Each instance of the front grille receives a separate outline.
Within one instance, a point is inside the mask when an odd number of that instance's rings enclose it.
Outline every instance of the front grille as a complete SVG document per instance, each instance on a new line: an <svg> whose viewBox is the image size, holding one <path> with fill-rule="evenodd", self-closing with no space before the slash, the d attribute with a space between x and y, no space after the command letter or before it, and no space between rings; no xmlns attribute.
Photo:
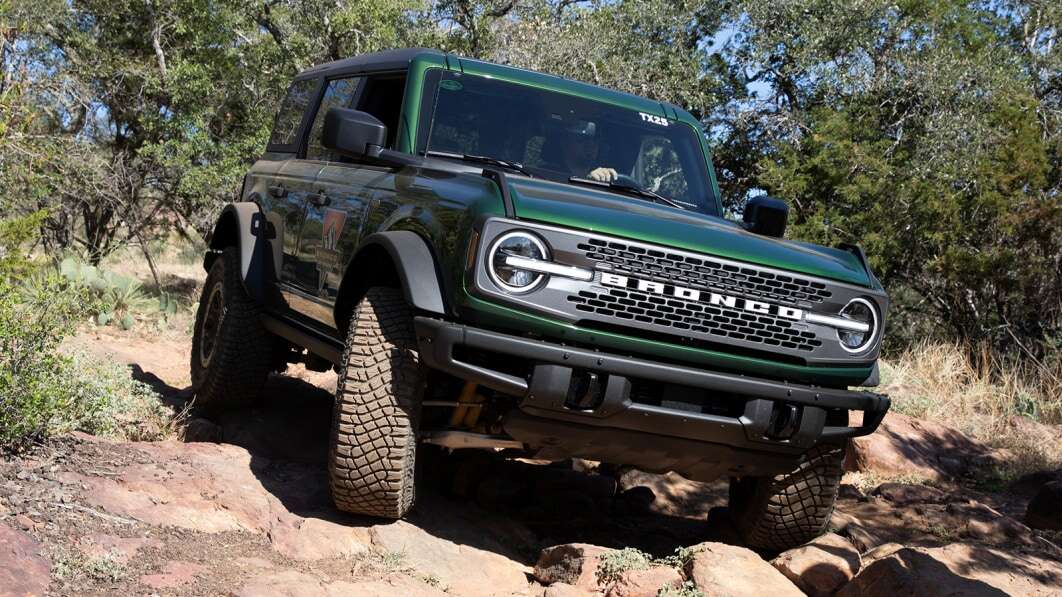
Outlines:
<svg viewBox="0 0 1062 597"><path fill-rule="evenodd" d="M752 267L717 261L710 258L679 254L603 239L592 239L577 246L592 261L610 265L613 271L625 272L638 277L671 284L725 291L742 296L752 296L791 304L801 301L813 304L821 303L833 295L823 283L783 274L760 270Z"/></svg>
<svg viewBox="0 0 1062 597"><path fill-rule="evenodd" d="M810 352L822 344L812 332L799 329L788 320L771 315L752 313L724 307L647 294L635 291L618 289L584 290L568 295L567 299L577 311L670 328L677 333L694 333Z"/></svg>

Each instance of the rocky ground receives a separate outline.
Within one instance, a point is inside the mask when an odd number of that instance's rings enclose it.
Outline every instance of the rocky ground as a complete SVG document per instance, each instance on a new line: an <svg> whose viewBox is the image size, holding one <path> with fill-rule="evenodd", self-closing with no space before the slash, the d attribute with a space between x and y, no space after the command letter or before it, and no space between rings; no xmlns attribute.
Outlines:
<svg viewBox="0 0 1062 597"><path fill-rule="evenodd" d="M1008 457L947 428L892 413L876 435L858 441L850 452L849 469L829 534L810 544L781 554L757 554L741 546L726 513L726 483L698 484L674 475L654 475L632 470L601 470L591 462L546 463L497 459L481 453L421 453L424 477L416 510L406 521L388 522L342 515L330 506L324 466L333 376L294 369L270 380L263 406L214 421L190 419L183 440L152 443L113 442L82 435L67 436L0 463L0 595L437 595L804 595L1062 595L1062 552L1057 545L1062 519L1062 471L1046 471L1005 486L978 484L975 474ZM132 372L176 405L186 398L186 347L179 341L151 342L105 331L77 341L130 363Z"/></svg>

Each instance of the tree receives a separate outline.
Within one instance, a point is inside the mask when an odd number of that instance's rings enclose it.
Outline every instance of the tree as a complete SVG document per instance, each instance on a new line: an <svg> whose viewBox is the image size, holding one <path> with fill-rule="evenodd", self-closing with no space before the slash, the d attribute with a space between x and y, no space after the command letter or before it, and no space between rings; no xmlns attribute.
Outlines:
<svg viewBox="0 0 1062 597"><path fill-rule="evenodd" d="M1062 208L1058 172L1058 127L1049 89L1059 76L1041 65L1058 61L1047 40L1056 34L1054 29L1032 33L1024 20L1038 12L1003 11L960 2L880 2L868 0L845 6L810 1L746 5L738 45L730 57L751 79L769 82L771 97L752 109L759 130L772 136L760 159L755 185L792 201L794 212L793 237L823 243L853 242L865 244L874 266L894 296L893 338L912 338L936 333L971 340L989 339L1001 346L1041 353L1061 331Z"/></svg>

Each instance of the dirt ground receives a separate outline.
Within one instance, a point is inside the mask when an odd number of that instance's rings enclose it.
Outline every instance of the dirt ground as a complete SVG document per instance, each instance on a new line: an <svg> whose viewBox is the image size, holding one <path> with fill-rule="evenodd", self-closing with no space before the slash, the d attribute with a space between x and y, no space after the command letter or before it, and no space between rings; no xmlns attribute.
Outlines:
<svg viewBox="0 0 1062 597"><path fill-rule="evenodd" d="M738 544L726 511L726 483L698 484L674 475L652 475L631 470L600 474L593 463L507 460L476 452L448 454L425 449L418 457L424 476L416 510L404 521L384 522L341 514L330 506L325 465L335 374L309 372L297 365L269 380L260 406L213 420L186 420L187 442L126 443L73 434L0 463L0 520L36 541L23 550L50 564L49 594L58 595L375 595L542 595L531 572L542 549L556 544L585 543L611 548L634 547L660 558L707 540ZM879 488L873 497L846 483L831 527L865 553L890 543L928 547L964 542L1006 550L1033 562L1011 572L1035 579L1038 594L1052 594L1042 587L1062 587L1062 574L1044 561L1059 561L1060 550L1049 539L1017 522L1032 495L1011 490L995 492L960 486ZM69 345L128 364L132 376L151 385L177 411L188 400L187 339L96 327L74 338Z"/></svg>

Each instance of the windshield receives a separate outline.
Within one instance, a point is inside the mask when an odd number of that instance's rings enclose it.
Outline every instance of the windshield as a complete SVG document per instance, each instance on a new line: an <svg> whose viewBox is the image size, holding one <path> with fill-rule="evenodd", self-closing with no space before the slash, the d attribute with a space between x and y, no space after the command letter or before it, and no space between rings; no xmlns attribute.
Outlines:
<svg viewBox="0 0 1062 597"><path fill-rule="evenodd" d="M481 156L517 163L534 176L565 182L572 178L616 181L649 190L675 202L684 208L715 215L716 207L697 130L685 123L588 99L473 75L444 72L439 83L424 151Z"/></svg>

